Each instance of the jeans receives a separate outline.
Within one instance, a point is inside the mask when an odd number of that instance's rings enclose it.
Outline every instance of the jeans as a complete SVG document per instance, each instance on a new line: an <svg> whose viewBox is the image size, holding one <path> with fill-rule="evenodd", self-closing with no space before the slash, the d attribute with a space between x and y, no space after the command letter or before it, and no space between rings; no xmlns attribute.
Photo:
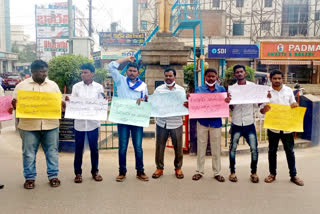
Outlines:
<svg viewBox="0 0 320 214"><path fill-rule="evenodd" d="M99 172L98 167L99 154L98 145L98 134L99 136L98 128L95 129L91 131L79 131L75 130L75 151L74 166L74 170L75 174L82 174L82 167L81 169L82 163L83 153L84 149L85 137L87 134L90 149L91 159L91 173L94 174Z"/></svg>
<svg viewBox="0 0 320 214"><path fill-rule="evenodd" d="M49 179L56 178L58 175L59 170L58 167L58 156L59 158L58 149L58 140L59 128L49 130L33 131L28 131L19 129L22 140L23 164L23 173L26 180L35 180L37 175L36 168L36 156L40 143L45 153L47 167L47 175Z"/></svg>
<svg viewBox="0 0 320 214"><path fill-rule="evenodd" d="M173 146L174 146L175 157L174 162L175 169L181 169L183 161L183 151L182 147L183 141L182 139L183 127L181 126L175 129L169 129L163 128L157 125L156 128L156 147L155 162L158 170L159 169L164 169L164 154L167 141L167 140L170 134L171 137Z"/></svg>
<svg viewBox="0 0 320 214"><path fill-rule="evenodd" d="M143 133L143 127L133 126L132 125L118 124L117 127L118 127L119 143L119 148L118 152L119 160L119 170L120 174L124 174L127 172L126 163L126 158L127 150L130 134L131 132L132 141L134 148L136 162L135 163L135 167L138 172L144 172L143 157L142 143Z"/></svg>
<svg viewBox="0 0 320 214"><path fill-rule="evenodd" d="M269 168L270 174L274 175L278 174L276 173L277 163L277 153L279 141L281 138L286 155L289 170L289 174L291 178L297 175L295 164L295 157L293 149L294 147L294 134L292 133L284 134L282 130L280 133L275 133L269 130L268 129L269 147L268 156L269 164Z"/></svg>
<svg viewBox="0 0 320 214"><path fill-rule="evenodd" d="M230 171L231 173L235 173L236 155L237 146L239 142L240 137L243 136L250 147L251 155L251 174L255 174L257 170L258 156L257 138L256 133L255 125L253 124L246 126L239 126L232 124L231 131L231 140L229 150Z"/></svg>

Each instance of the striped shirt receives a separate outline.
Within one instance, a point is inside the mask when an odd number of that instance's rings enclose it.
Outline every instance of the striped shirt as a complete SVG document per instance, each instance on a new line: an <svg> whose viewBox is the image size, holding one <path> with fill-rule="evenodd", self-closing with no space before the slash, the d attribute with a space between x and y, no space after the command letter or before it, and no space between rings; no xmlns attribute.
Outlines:
<svg viewBox="0 0 320 214"><path fill-rule="evenodd" d="M161 127L163 128L170 129L174 129L178 128L183 125L182 116L174 116L170 117L156 118L156 124ZM180 91L184 93L185 96L185 89L182 87L176 84L174 86L171 90L164 84L162 85L158 86L154 92L154 94L157 93L168 93L174 91Z"/></svg>
<svg viewBox="0 0 320 214"><path fill-rule="evenodd" d="M126 77L120 74L118 70L119 64L119 63L113 61L109 63L108 68L109 66L109 71L116 85L117 89L118 97L123 98L125 98L135 100L141 98L141 92L130 89L127 83ZM144 99L145 95L148 95L147 87L145 87L145 89L142 93L144 94L142 96Z"/></svg>

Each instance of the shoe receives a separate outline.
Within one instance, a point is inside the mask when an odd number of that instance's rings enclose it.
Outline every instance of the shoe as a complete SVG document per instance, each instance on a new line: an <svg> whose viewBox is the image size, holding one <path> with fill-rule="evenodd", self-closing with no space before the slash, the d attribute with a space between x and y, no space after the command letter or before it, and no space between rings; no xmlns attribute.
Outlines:
<svg viewBox="0 0 320 214"><path fill-rule="evenodd" d="M184 177L184 175L181 169L176 169L175 171L175 175L177 179L183 179Z"/></svg>
<svg viewBox="0 0 320 214"><path fill-rule="evenodd" d="M192 180L198 181L199 180L202 178L202 175L198 173L196 174L194 174L192 178Z"/></svg>
<svg viewBox="0 0 320 214"><path fill-rule="evenodd" d="M81 174L76 174L75 179L74 177L74 182L77 183L82 183L82 178Z"/></svg>
<svg viewBox="0 0 320 214"><path fill-rule="evenodd" d="M94 173L93 175L92 173L92 177L95 181L99 182L103 180L102 176L100 174L96 173Z"/></svg>
<svg viewBox="0 0 320 214"><path fill-rule="evenodd" d="M299 186L304 186L304 184L303 180L302 180L296 176L292 177L291 177L290 181L294 183Z"/></svg>
<svg viewBox="0 0 320 214"><path fill-rule="evenodd" d="M0 189L3 189L4 187L4 185L0 184Z"/></svg>
<svg viewBox="0 0 320 214"><path fill-rule="evenodd" d="M119 182L123 182L124 181L126 177L126 173L118 173L120 174L116 177L116 181Z"/></svg>
<svg viewBox="0 0 320 214"><path fill-rule="evenodd" d="M136 177L141 180L144 181L149 181L148 175L147 177L146 174L143 172L137 172L137 176Z"/></svg>
<svg viewBox="0 0 320 214"><path fill-rule="evenodd" d="M269 176L268 174L268 178L267 176L264 181L267 183L271 183L275 181L276 179L276 175L270 174Z"/></svg>
<svg viewBox="0 0 320 214"><path fill-rule="evenodd" d="M162 176L163 174L163 170L162 169L158 169L152 174L152 178L156 179Z"/></svg>
<svg viewBox="0 0 320 214"><path fill-rule="evenodd" d="M213 178L220 182L225 182L225 180L223 176L219 175L218 175Z"/></svg>
<svg viewBox="0 0 320 214"><path fill-rule="evenodd" d="M250 177L251 182L254 183L258 183L259 181L259 176L258 178L257 174L251 174Z"/></svg>
<svg viewBox="0 0 320 214"><path fill-rule="evenodd" d="M229 181L233 182L237 182L238 181L237 177L235 173L231 173L229 176Z"/></svg>

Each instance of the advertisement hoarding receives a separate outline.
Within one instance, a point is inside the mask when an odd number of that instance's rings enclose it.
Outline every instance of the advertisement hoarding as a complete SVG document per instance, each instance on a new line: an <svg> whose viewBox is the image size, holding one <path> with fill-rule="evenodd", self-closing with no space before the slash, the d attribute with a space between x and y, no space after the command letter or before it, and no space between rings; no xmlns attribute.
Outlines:
<svg viewBox="0 0 320 214"><path fill-rule="evenodd" d="M211 58L221 58L219 59L226 58L259 58L259 47L256 45L218 45L212 44L208 46L208 57Z"/></svg>
<svg viewBox="0 0 320 214"><path fill-rule="evenodd" d="M99 40L100 46L139 46L143 44L145 40L145 34L143 33L127 33L117 32L119 33L111 32L100 32L99 35Z"/></svg>

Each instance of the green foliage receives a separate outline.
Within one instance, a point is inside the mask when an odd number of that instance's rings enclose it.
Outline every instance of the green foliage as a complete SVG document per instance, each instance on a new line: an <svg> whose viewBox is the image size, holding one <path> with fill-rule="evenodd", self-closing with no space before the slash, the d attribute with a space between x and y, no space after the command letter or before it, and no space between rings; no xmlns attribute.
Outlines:
<svg viewBox="0 0 320 214"><path fill-rule="evenodd" d="M191 83L189 82L194 82L194 64L187 64L189 65L183 66L184 76L184 83L188 85Z"/></svg>
<svg viewBox="0 0 320 214"><path fill-rule="evenodd" d="M107 71L101 68L97 68L95 71L95 74L93 78L95 82L97 82L103 85L105 80L107 77Z"/></svg>
<svg viewBox="0 0 320 214"><path fill-rule="evenodd" d="M223 84L226 88L230 85L234 84L236 81L235 77L234 79L233 69L234 65L228 68L227 68L225 76L223 79ZM251 67L247 66L245 66L247 74L245 78L246 80L254 82L255 78L255 72Z"/></svg>
<svg viewBox="0 0 320 214"><path fill-rule="evenodd" d="M13 53L17 53L19 57L18 62L23 63L32 62L37 59L36 54L35 46L29 45L25 45L23 49L21 50L20 51L16 43L15 42L12 46L12 51Z"/></svg>
<svg viewBox="0 0 320 214"><path fill-rule="evenodd" d="M71 93L73 85L78 82L81 81L80 72L80 66L85 63L93 63L93 61L87 58L82 56L68 55L61 55L63 56L58 56L49 61L49 68L48 75L50 80L55 81L58 85L62 93L63 91L64 93L64 88L66 85L66 92L67 94ZM100 72L100 70L97 79L101 78Z"/></svg>

